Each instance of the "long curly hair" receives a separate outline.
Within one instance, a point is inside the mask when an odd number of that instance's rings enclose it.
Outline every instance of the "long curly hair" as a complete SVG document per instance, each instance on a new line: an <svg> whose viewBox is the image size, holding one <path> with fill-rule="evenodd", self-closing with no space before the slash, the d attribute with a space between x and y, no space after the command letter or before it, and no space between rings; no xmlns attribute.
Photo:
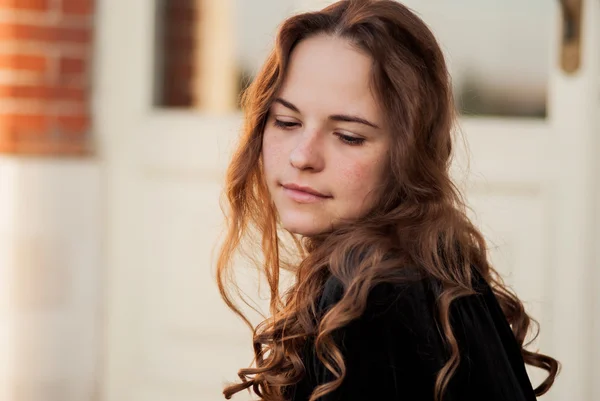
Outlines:
<svg viewBox="0 0 600 401"><path fill-rule="evenodd" d="M245 120L241 137L226 174L223 206L226 219L226 235L217 260L217 283L224 302L252 329L255 358L250 367L239 370L240 383L228 385L223 392L227 399L239 391L251 388L262 400L281 401L288 399L291 386L299 382L305 372L300 353L308 338L313 338L316 354L336 379L316 387L309 401L314 401L339 387L347 372L343 356L333 340L332 333L363 314L368 293L377 283L401 281L400 268L414 265L441 283L443 290L437 301L439 322L450 356L438 374L435 387L435 400L441 400L450 379L460 362L459 348L450 323L450 304L457 299L475 293L471 283L474 268L490 284L512 329L526 363L548 371L548 377L534 390L538 396L546 393L552 385L559 370L559 363L551 357L524 349L525 339L534 320L527 314L521 301L505 284L488 261L484 237L467 216L465 203L449 174L453 147L453 131L456 115L449 76L444 58L436 39L421 19L399 2L388 0L344 0L317 11L292 16L280 26L273 51L242 98ZM372 88L392 130L393 142L387 155L388 170L381 197L364 217L344 224L327 233L302 238L279 227L277 213L264 180L261 152L263 133L271 105L282 85L292 50L303 39L321 34L345 38L372 57ZM240 253L254 261L270 287L270 315L255 328L233 299L241 294L233 275L234 257ZM342 299L321 318L317 319L316 301L328 276L333 274L343 283L345 291ZM285 291L280 291L280 274L284 269L295 276L294 284Z"/></svg>

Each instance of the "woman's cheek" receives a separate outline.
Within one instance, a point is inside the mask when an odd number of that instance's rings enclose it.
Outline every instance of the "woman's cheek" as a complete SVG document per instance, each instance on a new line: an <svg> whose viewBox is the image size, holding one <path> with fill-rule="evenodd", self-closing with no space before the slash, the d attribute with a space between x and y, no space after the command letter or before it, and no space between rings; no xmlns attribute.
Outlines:
<svg viewBox="0 0 600 401"><path fill-rule="evenodd" d="M336 181L341 185L351 190L354 194L368 191L372 185L371 180L372 172L372 165L369 163L364 163L357 161L353 161L351 162L346 162L340 170Z"/></svg>
<svg viewBox="0 0 600 401"><path fill-rule="evenodd" d="M339 184L338 188L341 190L346 204L352 205L348 211L354 217L358 217L366 212L374 201L377 194L372 192L379 184L382 179L381 164L376 160L363 161L362 160L348 162L347 160L344 164L340 163L342 167L338 172L336 180Z"/></svg>
<svg viewBox="0 0 600 401"><path fill-rule="evenodd" d="M277 171L282 169L285 158L284 146L278 139L276 135L265 132L262 149L265 168L265 173L269 178Z"/></svg>

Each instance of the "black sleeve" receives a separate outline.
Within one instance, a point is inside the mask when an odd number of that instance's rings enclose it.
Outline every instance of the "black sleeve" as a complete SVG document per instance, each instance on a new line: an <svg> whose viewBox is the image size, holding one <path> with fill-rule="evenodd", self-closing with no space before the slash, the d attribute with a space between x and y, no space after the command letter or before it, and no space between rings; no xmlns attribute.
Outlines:
<svg viewBox="0 0 600 401"><path fill-rule="evenodd" d="M425 280L391 290L380 285L373 290L365 312L362 317L336 332L334 337L346 361L347 375L340 388L322 398L321 401L357 401L374 400L427 401L434 400L434 389L437 374L447 360L448 354L443 344L442 335L436 323L435 297ZM451 308L451 319L461 354L461 365L450 382L444 397L444 401L535 401L535 396L524 367L519 348L493 294L470 295L454 302ZM333 375L317 361L315 368L320 383L333 380Z"/></svg>

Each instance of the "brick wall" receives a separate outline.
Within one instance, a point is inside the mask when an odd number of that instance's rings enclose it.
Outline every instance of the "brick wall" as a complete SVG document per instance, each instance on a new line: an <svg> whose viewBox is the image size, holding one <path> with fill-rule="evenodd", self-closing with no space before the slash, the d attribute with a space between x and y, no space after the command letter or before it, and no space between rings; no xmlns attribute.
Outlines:
<svg viewBox="0 0 600 401"><path fill-rule="evenodd" d="M90 152L90 90L94 0L0 0L0 153L51 155L82 155Z"/></svg>

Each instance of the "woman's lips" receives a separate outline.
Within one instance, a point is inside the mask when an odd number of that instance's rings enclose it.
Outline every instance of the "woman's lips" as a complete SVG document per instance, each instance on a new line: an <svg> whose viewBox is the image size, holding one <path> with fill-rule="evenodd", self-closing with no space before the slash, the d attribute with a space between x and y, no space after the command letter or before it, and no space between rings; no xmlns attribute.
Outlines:
<svg viewBox="0 0 600 401"><path fill-rule="evenodd" d="M295 201L299 203L313 203L322 201L331 198L326 196L321 196L295 189L289 188L282 186L284 193L289 197Z"/></svg>

